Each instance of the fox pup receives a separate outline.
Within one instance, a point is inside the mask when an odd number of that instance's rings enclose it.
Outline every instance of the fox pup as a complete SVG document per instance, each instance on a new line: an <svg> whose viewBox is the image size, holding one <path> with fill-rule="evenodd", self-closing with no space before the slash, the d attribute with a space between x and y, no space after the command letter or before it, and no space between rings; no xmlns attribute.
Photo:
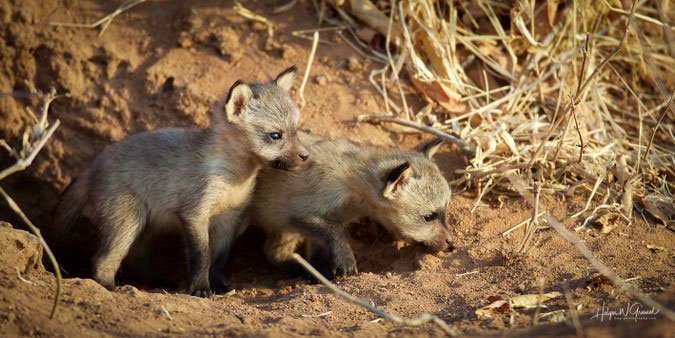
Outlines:
<svg viewBox="0 0 675 338"><path fill-rule="evenodd" d="M246 84L238 80L230 89L224 101L217 105L213 123L207 129L171 128L154 130L133 135L105 149L77 179L65 191L55 218L55 227L60 234L60 242L64 243L69 227L85 214L99 226L101 242L94 259L94 279L111 291L115 286L115 275L122 261L141 232L159 233L168 228L180 229L187 246L190 294L206 297L212 290L219 292L225 288L222 278L231 243L244 230L246 223L242 214L250 200L258 172L264 166L285 170L296 170L305 163L309 155L297 136L299 112L289 93L295 79L296 67L290 67L270 82Z"/></svg>
<svg viewBox="0 0 675 338"><path fill-rule="evenodd" d="M414 243L422 243L429 251L442 251L451 247L452 240L445 218L445 211L451 197L449 186L436 165L431 159L442 142L433 141L425 145L420 152L412 152L355 145L347 141L324 139L301 132L300 139L313 155L307 165L295 172L275 173L266 169L261 170L249 210L253 223L264 229L267 235L264 250L268 259L282 269L296 271L297 267L292 258L300 243L307 240L312 251L307 254L327 265L321 268L328 277L343 276L357 271L355 257L349 245L346 225L362 218L368 217L380 223L397 238Z"/></svg>

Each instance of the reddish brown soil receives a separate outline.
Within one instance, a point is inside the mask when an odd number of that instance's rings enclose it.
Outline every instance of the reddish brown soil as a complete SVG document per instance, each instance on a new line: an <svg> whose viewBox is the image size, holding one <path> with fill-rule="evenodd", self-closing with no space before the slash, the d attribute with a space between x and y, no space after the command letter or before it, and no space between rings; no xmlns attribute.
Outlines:
<svg viewBox="0 0 675 338"><path fill-rule="evenodd" d="M233 1L149 1L119 16L100 38L95 30L48 26L49 21L92 21L114 10L121 2L60 0L47 1L0 1L0 92L25 91L24 79L44 90L53 87L72 96L53 103L50 116L63 122L55 136L29 169L1 182L37 225L48 224L60 192L103 147L132 133L167 126L207 126L210 107L236 79L265 80L293 63L303 69L311 42L291 36L291 31L315 27L315 15L310 1L300 1L292 11L277 16L269 14L277 2L250 1L245 6L269 16L276 26L274 43L266 45L266 30L248 22L232 10ZM111 293L90 279L66 278L63 299L55 318L48 320L54 277L40 264L42 253L35 237L4 222L0 227L0 336L108 336L225 335L240 336L317 335L324 336L439 335L443 332L433 325L410 327L375 320L377 316L337 298L326 287L287 277L270 266L260 256L261 235L251 230L236 246L226 279L238 290L233 296L199 299L172 289L148 288L142 279L130 277L127 284ZM354 246L361 274L338 280L339 287L388 311L411 318L428 311L447 321L462 335L575 335L576 330L567 323L548 323L548 317L533 325L534 310L518 310L488 319L477 318L475 311L488 303L491 296L507 297L538 292L537 279L544 278L544 290L565 292L574 306L580 303L581 331L590 336L673 336L675 326L659 313L654 320L601 321L592 317L604 303L616 310L633 299L608 283L590 283L594 271L574 247L551 230L540 231L535 247L517 259L512 253L522 235L522 229L505 238L501 233L530 216L531 210L522 199L487 196L474 212L475 191L459 192L449 210L458 249L454 253L425 254L413 247L394 242L378 228L356 229ZM380 127L353 122L359 114L381 112L384 103L368 81L368 73L378 65L364 59L329 32L320 44L305 95L307 103L302 112L301 127L315 133L388 146L412 148L423 140L419 135L401 136ZM668 229L637 217L632 225L620 224L609 235L592 228L577 233L599 258L619 274L672 309L675 302L674 236ZM22 108L35 102L4 98L0 98L0 134L16 145L27 118ZM577 226L583 218L571 220L567 216L583 207L584 195L565 199L545 195L541 204L569 227ZM436 158L448 176L464 163L461 154L448 146ZM544 312L569 308L565 296L548 302ZM18 228L23 225L2 202L0 216ZM0 157L2 168L13 162L4 152ZM173 278L182 274L174 261L170 261ZM667 251L651 251L646 244L664 247ZM328 312L324 317L308 317Z"/></svg>

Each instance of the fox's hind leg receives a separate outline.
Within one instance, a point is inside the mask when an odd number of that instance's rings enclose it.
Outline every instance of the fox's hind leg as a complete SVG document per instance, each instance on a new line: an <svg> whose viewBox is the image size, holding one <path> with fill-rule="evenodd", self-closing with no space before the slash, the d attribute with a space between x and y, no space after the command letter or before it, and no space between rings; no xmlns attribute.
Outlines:
<svg viewBox="0 0 675 338"><path fill-rule="evenodd" d="M304 241L304 237L300 234L288 232L268 232L264 247L264 251L267 258L271 263L282 270L283 270L294 275L302 275L304 270L294 261L292 256L295 252L300 244Z"/></svg>
<svg viewBox="0 0 675 338"><path fill-rule="evenodd" d="M94 264L94 279L103 286L110 290L115 289L115 275L122 261L126 256L131 246L140 233L145 223L145 214L138 206L134 199L128 196L110 199L99 204L106 207L100 211L100 230L101 241L99 249L95 257Z"/></svg>

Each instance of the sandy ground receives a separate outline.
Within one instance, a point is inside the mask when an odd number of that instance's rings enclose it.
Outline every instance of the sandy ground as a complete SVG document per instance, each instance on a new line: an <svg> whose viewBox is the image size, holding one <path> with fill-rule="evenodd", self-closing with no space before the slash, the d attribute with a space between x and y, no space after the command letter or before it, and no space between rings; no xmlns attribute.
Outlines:
<svg viewBox="0 0 675 338"><path fill-rule="evenodd" d="M72 96L53 103L50 116L63 122L55 136L29 169L1 182L37 225L48 225L61 191L105 146L135 132L167 126L207 126L210 120L210 108L235 80L266 80L293 63L303 70L311 42L291 36L291 31L316 27L311 1L300 1L291 12L269 16L277 26L273 41L266 44L266 30L235 14L232 1L149 1L119 16L100 38L96 30L48 26L49 21L92 21L114 10L121 2L56 0L48 1L0 1L0 92L26 91L25 80L44 90L53 87ZM534 248L520 258L512 254L523 233L519 230L506 237L501 233L531 216L531 210L521 198L488 196L474 210L475 190L457 193L448 212L458 248L452 253L426 254L413 247L398 243L373 224L355 225L353 242L360 274L337 280L338 286L388 311L412 318L424 312L437 314L462 335L575 335L577 331L570 323L569 307L580 307L581 331L590 336L673 336L675 326L660 314L639 321L592 318L602 306L617 310L635 301L609 283L593 279L595 272L574 247L550 230L541 231ZM236 244L226 279L238 291L232 296L203 299L188 296L169 283L159 284L136 275L133 265L122 269L123 286L111 293L90 279L66 278L63 301L54 320L48 320L54 277L41 263L42 254L36 239L21 229L22 224L3 203L0 218L10 222L0 224L0 336L109 336L223 335L240 336L317 335L321 336L442 335L434 325L408 327L376 320L377 316L335 297L326 287L284 275L261 259L261 235L251 230ZM417 135L400 136L381 127L353 122L359 114L380 112L385 108L379 95L368 82L368 73L378 65L361 57L332 33L324 34L305 94L307 104L302 111L301 127L314 133L393 147L411 148L427 139ZM632 283L673 309L675 302L674 235L662 226L636 219L631 225L620 224L607 235L593 228L577 233L600 259ZM543 317L538 325L533 325L534 310L519 309L481 319L474 312L495 298L538 293L538 279L544 278L544 292L559 291L567 295L548 301L542 314L564 309L567 321L551 323L553 315ZM36 102L0 98L0 135L18 145L23 124L28 120L22 108ZM141 264L141 270L157 270L179 280L185 269L175 264L177 242L168 240L158 245L167 259ZM561 220L584 206L584 196L562 197L544 196L541 204ZM447 145L435 158L448 177L463 164L462 154ZM246 6L267 16L277 3L273 1L249 1ZM2 152L0 164L9 165L13 160ZM565 226L577 226L581 219L567 219ZM648 243L667 250L649 250ZM419 104L411 93L413 107Z"/></svg>

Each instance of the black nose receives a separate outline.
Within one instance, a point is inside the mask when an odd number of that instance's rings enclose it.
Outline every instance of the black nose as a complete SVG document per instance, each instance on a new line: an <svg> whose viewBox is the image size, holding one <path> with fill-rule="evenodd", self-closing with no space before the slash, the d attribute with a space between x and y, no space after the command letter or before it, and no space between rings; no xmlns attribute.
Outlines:
<svg viewBox="0 0 675 338"><path fill-rule="evenodd" d="M307 154L299 154L299 157L304 161L306 161L308 159L309 155Z"/></svg>
<svg viewBox="0 0 675 338"><path fill-rule="evenodd" d="M454 246L452 240L448 239L446 239L446 242L448 246L445 251L447 252L451 252L454 251Z"/></svg>

